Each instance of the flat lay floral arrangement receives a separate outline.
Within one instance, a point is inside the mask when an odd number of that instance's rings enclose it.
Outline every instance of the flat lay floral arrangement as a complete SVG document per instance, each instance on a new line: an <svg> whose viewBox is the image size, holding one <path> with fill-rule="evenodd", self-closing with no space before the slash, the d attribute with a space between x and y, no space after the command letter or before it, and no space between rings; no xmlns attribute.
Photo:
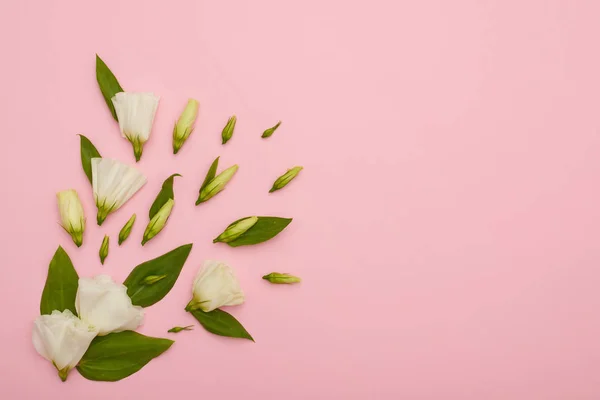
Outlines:
<svg viewBox="0 0 600 400"><path fill-rule="evenodd" d="M193 246L191 242L180 246L159 257L147 261L133 268L122 284L103 274L92 277L80 277L65 250L59 246L50 262L40 304L40 313L33 325L33 344L38 353L53 364L62 380L66 380L70 371L75 368L87 379L98 381L117 381L137 372L153 359L169 349L173 343L171 339L150 337L135 332L145 319L145 309L163 299L174 286ZM224 262L208 260L203 263L192 284L190 302L181 306L209 333L228 337L255 340L240 322L220 307L244 304L245 297L233 269ZM103 157L90 140L80 134L80 147L82 168L90 183L97 209L96 221L99 226L141 189L148 182L143 173L128 163ZM101 92L122 136L131 143L136 162L141 159L145 143L149 140L160 98L152 93L125 92L107 65L96 56L96 76ZM213 243L224 243L232 247L257 244L268 241L279 234L291 223L293 219L271 216L249 216L234 221L215 236ZM164 182L148 212L148 223L140 241L142 246L159 234L166 225L175 205L174 181L180 174L172 174ZM82 245L87 222L79 195L74 189L57 192L60 223L78 247ZM225 189L238 170L238 164L220 170L218 156L208 170L198 192L196 207L212 199ZM190 99L173 127L173 153L177 154L193 132L199 108L198 100ZM289 169L274 181L269 193L282 189L300 173L302 166L296 166ZM300 278L287 273L272 272L261 278L275 284L292 284L300 282ZM114 232L119 247L128 239L138 216L133 214L119 232ZM233 139L237 117L231 116L221 133L222 145ZM115 244L107 234L99 247L98 254L102 265ZM266 139L273 135L282 123L278 121L274 126L265 130L260 137ZM177 333L193 329L193 324L169 328L168 333Z"/></svg>

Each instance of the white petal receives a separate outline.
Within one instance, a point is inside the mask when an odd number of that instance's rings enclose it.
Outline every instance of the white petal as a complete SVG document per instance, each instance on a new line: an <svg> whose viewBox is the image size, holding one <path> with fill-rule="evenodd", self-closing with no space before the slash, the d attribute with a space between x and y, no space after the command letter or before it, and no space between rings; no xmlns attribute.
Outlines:
<svg viewBox="0 0 600 400"><path fill-rule="evenodd" d="M153 122L160 98L152 93L120 92L115 95L112 100L117 115L122 136L129 139L136 138L143 143L147 141L152 129Z"/></svg>
<svg viewBox="0 0 600 400"><path fill-rule="evenodd" d="M146 178L140 171L135 168L116 160L107 158L95 158L91 159L93 179L93 189L97 205L102 205L114 211L121 207L127 201L147 182Z"/></svg>

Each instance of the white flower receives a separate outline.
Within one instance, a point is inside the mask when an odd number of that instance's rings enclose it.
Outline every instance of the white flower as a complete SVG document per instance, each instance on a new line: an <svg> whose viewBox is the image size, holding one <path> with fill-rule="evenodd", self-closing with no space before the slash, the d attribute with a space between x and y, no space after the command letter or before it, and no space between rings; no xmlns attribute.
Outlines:
<svg viewBox="0 0 600 400"><path fill-rule="evenodd" d="M126 138L132 143L136 160L137 162L141 157L144 143L149 139L156 111L157 110L160 98L152 93L118 92L112 99L113 104L117 115L122 136Z"/></svg>
<svg viewBox="0 0 600 400"><path fill-rule="evenodd" d="M57 193L58 206L61 220L61 225L71 236L75 244L80 247L82 243L85 226L85 220L83 208L80 200L76 191L72 189L63 191Z"/></svg>
<svg viewBox="0 0 600 400"><path fill-rule="evenodd" d="M80 278L75 304L77 312L82 320L88 323L98 330L98 335L102 336L112 332L119 332L127 330L134 330L141 325L144 315L143 307L133 306L130 298L127 293L127 288L122 284L115 283L110 276L104 275L99 275L93 278Z"/></svg>
<svg viewBox="0 0 600 400"><path fill-rule="evenodd" d="M34 347L41 356L53 363L59 372L60 378L65 382L69 370L75 367L82 357L88 348L91 342L97 334L97 331L88 324L82 321L73 314L69 309L62 312L55 310L49 315L41 315L35 320L32 337Z"/></svg>
<svg viewBox="0 0 600 400"><path fill-rule="evenodd" d="M230 306L242 304L245 300L245 298L238 281L231 267L226 264L221 262L208 260L204 262L203 266L198 273L193 284L193 299L188 306L188 310L199 309L205 312L209 312L222 306Z"/></svg>
<svg viewBox="0 0 600 400"><path fill-rule="evenodd" d="M98 225L101 225L109 213L115 211L119 208L137 192L147 181L145 176L138 170L128 165L112 159L102 158L91 158L92 174L92 183L95 201L98 209L97 219Z"/></svg>

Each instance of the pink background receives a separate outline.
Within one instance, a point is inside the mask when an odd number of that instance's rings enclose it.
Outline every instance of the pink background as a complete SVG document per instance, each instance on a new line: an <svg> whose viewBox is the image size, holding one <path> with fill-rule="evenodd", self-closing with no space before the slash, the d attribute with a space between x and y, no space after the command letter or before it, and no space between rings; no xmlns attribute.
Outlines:
<svg viewBox="0 0 600 400"><path fill-rule="evenodd" d="M2 43L1 150L2 247L0 357L1 399L191 399L600 399L600 265L600 137L598 128L600 3L592 0L498 0L344 1L340 0L164 1L13 1L0 4L0 39ZM117 383L91 383L73 371L64 385L51 365L33 351L30 335L50 259L59 243L68 251L81 277L105 272L122 281L135 265L190 241L194 249L173 291L162 301L149 309L141 333L175 339L174 347L135 375ZM121 138L98 90L94 74L95 52L102 56L127 90L153 91L162 97L153 132L139 166L150 179L145 188L99 229L90 188L80 166L78 132L87 135L104 155L134 163L130 144ZM247 296L247 304L229 310L248 328L257 343L212 336L197 325L194 331L167 335L167 328L196 322L182 310L190 297L191 282L201 262L208 258L226 260L236 269ZM277 239L259 246L234 249L210 242L231 220L254 214L294 217L294 222ZM89 224L83 248L77 250L58 224L55 191L77 188L84 202ZM167 228L144 248L139 245L148 210L164 178L177 171L175 209ZM211 161L220 154L222 168L238 162L240 171L224 192L203 206L194 207L198 188ZM176 158L171 152L171 128L189 96L201 101L201 115L195 132ZM274 178L295 164L306 168L293 184L276 194L266 194ZM305 280L300 286L269 286L260 276L271 271L293 272ZM139 215L131 237L121 249L115 245L117 232L134 211ZM220 145L220 129L234 112L239 118L234 138L225 146ZM96 256L103 234L111 235L111 250L104 268ZM270 140L260 140L260 133L281 118L283 124Z"/></svg>

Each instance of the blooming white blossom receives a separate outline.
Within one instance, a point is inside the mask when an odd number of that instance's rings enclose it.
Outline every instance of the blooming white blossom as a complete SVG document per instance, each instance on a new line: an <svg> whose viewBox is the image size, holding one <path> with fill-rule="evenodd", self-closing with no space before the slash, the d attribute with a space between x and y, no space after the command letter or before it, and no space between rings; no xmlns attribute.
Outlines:
<svg viewBox="0 0 600 400"><path fill-rule="evenodd" d="M37 352L46 359L52 362L59 372L60 378L65 382L69 370L75 367L87 350L91 342L98 333L93 327L76 317L69 309L62 312L55 310L49 315L41 315L35 321L32 336L33 344Z"/></svg>
<svg viewBox="0 0 600 400"><path fill-rule="evenodd" d="M76 309L81 319L91 325L98 330L98 335L102 336L112 332L119 332L127 330L134 330L141 325L144 315L144 311L142 307L133 305L131 300L127 293L127 287L122 284L115 283L110 276L104 275L99 275L93 278L80 278L75 303Z"/></svg>
<svg viewBox="0 0 600 400"><path fill-rule="evenodd" d="M101 225L110 212L116 211L119 208L137 192L147 181L146 177L137 169L113 159L103 158L91 158L92 174L92 183L95 201L98 209L97 218L98 225Z"/></svg>
<svg viewBox="0 0 600 400"><path fill-rule="evenodd" d="M71 236L75 244L79 247L81 246L83 238L83 233L85 229L85 220L83 207L76 191L72 189L63 191L57 193L58 207L61 221L61 225Z"/></svg>
<svg viewBox="0 0 600 400"><path fill-rule="evenodd" d="M205 312L209 312L222 306L230 306L242 304L245 300L244 294L236 277L232 268L223 262L207 260L199 271L193 283L193 298L187 308L188 310L199 309Z"/></svg>
<svg viewBox="0 0 600 400"><path fill-rule="evenodd" d="M120 129L122 136L132 143L136 160L137 162L141 157L144 143L149 139L156 111L157 110L160 98L152 93L120 92L115 94L112 100L118 120Z"/></svg>

